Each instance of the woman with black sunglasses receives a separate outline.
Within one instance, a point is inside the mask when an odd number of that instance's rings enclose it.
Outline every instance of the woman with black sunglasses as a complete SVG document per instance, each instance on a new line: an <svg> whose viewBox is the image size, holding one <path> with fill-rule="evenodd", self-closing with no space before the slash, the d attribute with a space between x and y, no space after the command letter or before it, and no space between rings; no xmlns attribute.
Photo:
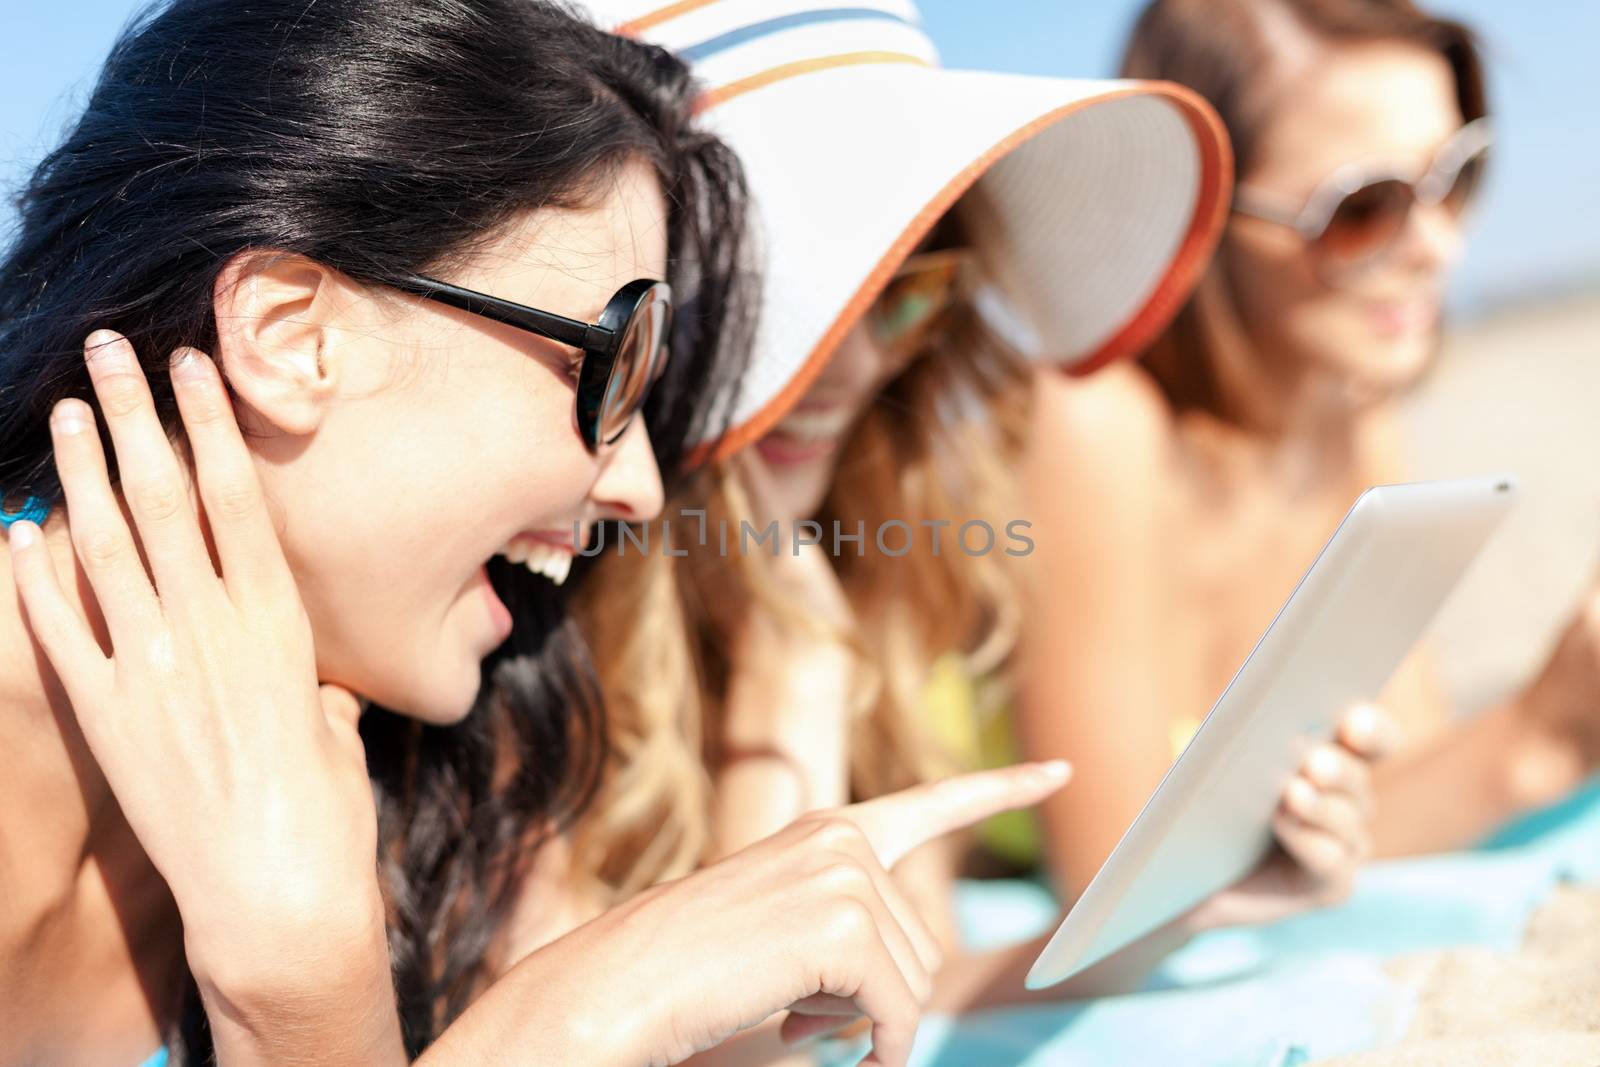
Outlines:
<svg viewBox="0 0 1600 1067"><path fill-rule="evenodd" d="M881 867L929 837L1056 789L1061 768L1017 768L810 819L699 875L644 896L518 962L505 930L545 839L590 798L605 739L590 663L561 600L576 540L595 521L649 517L743 361L743 181L730 151L689 119L696 91L684 67L662 51L612 36L537 0L252 0L175 0L144 13L118 41L79 120L22 191L20 227L0 269L0 505L8 547L0 573L0 1063L182 1063L361 1063L483 1063L510 1053L553 1063L673 1062L781 1009L870 1015L881 1063L904 1062L926 981L923 954ZM695 309L672 328L673 284Z"/></svg>
<svg viewBox="0 0 1600 1067"><path fill-rule="evenodd" d="M1239 185L1223 243L1197 293L1137 367L1046 392L1030 474L1038 507L1040 563L1050 575L1029 635L1033 660L1019 726L1025 753L1073 752L1081 763L1077 783L1044 808L1044 848L1060 884L1082 887L1102 862L1355 497L1369 485L1401 480L1393 401L1425 372L1438 349L1442 283L1461 250L1463 224L1478 191L1491 143L1483 72L1471 32L1399 0L1155 0L1138 21L1123 68L1129 75L1168 78L1196 89L1219 108L1235 146ZM1467 845L1508 817L1559 796L1597 762L1600 738L1588 709L1600 695L1600 643L1585 616L1536 685L1459 729L1446 730L1447 702L1425 650L1403 666L1383 698L1410 745L1378 772L1374 847L1380 854ZM1090 438L1115 464L1083 464Z"/></svg>

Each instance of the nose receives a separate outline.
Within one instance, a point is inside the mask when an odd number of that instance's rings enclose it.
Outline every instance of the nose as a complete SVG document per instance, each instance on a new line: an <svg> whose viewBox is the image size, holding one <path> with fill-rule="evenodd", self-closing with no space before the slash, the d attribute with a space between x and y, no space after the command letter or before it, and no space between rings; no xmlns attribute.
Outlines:
<svg viewBox="0 0 1600 1067"><path fill-rule="evenodd" d="M1462 241L1459 220L1442 205L1429 205L1417 204L1411 212L1399 241L1398 260L1418 273L1435 274L1450 268L1461 257Z"/></svg>
<svg viewBox="0 0 1600 1067"><path fill-rule="evenodd" d="M627 521L649 521L660 513L664 504L664 490L649 435L642 418L635 418L623 434L600 459L601 469L590 495L605 518Z"/></svg>

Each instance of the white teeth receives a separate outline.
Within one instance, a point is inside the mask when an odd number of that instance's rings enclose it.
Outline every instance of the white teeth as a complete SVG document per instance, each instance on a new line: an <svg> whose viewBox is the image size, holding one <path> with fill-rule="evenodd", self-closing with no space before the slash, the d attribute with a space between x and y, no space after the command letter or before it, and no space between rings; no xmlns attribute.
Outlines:
<svg viewBox="0 0 1600 1067"><path fill-rule="evenodd" d="M562 585L568 576L573 556L563 548L540 542L530 542L523 563L529 572L542 575L558 586Z"/></svg>
<svg viewBox="0 0 1600 1067"><path fill-rule="evenodd" d="M554 573L550 573L550 581L554 582L559 585L566 581L566 578L573 568L573 557L563 552L552 560L555 569Z"/></svg>
<svg viewBox="0 0 1600 1067"><path fill-rule="evenodd" d="M794 439L812 441L831 439L841 436L848 427L848 415L833 408L819 412L801 411L792 412L779 423L777 430Z"/></svg>
<svg viewBox="0 0 1600 1067"><path fill-rule="evenodd" d="M524 534L515 538L498 554L511 563L523 565L530 573L542 575L558 586L563 584L570 572L573 556L569 549L533 539Z"/></svg>

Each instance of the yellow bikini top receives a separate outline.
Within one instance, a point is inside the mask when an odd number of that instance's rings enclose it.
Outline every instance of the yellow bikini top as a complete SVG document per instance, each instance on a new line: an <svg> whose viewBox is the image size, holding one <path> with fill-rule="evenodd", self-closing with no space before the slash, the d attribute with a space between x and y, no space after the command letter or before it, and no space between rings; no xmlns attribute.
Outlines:
<svg viewBox="0 0 1600 1067"><path fill-rule="evenodd" d="M950 652L936 660L923 690L923 701L935 739L963 766L979 769L1010 765L1019 758L1009 707L1004 705L988 709L980 707L977 681L969 674L963 656ZM1031 811L1008 812L985 821L979 828L979 841L999 856L1019 866L1034 866L1042 862L1042 842L1036 818ZM1179 756L1199 727L1201 719L1189 716L1175 720L1168 731L1173 760Z"/></svg>

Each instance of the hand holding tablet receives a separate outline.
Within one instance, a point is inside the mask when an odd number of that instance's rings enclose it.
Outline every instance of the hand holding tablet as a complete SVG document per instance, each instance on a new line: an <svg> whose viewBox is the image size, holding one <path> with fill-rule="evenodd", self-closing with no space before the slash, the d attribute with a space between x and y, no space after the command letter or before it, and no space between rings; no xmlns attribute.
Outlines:
<svg viewBox="0 0 1600 1067"><path fill-rule="evenodd" d="M1271 822L1274 849L1268 857L1243 880L1209 898L1179 919L1188 934L1231 926L1258 925L1279 921L1315 908L1337 905L1349 895L1356 871L1373 854L1373 799L1372 764L1394 749L1395 723L1385 708L1370 704L1357 704L1339 719L1333 736L1311 748L1282 791L1282 801Z"/></svg>
<svg viewBox="0 0 1600 1067"><path fill-rule="evenodd" d="M1273 822L1286 786L1313 747L1333 735L1341 714L1377 695L1510 507L1514 487L1508 478L1484 478L1379 487L1362 494L1141 813L1034 964L1026 983L1034 990L1062 981L1218 894L1256 869L1273 842Z"/></svg>

